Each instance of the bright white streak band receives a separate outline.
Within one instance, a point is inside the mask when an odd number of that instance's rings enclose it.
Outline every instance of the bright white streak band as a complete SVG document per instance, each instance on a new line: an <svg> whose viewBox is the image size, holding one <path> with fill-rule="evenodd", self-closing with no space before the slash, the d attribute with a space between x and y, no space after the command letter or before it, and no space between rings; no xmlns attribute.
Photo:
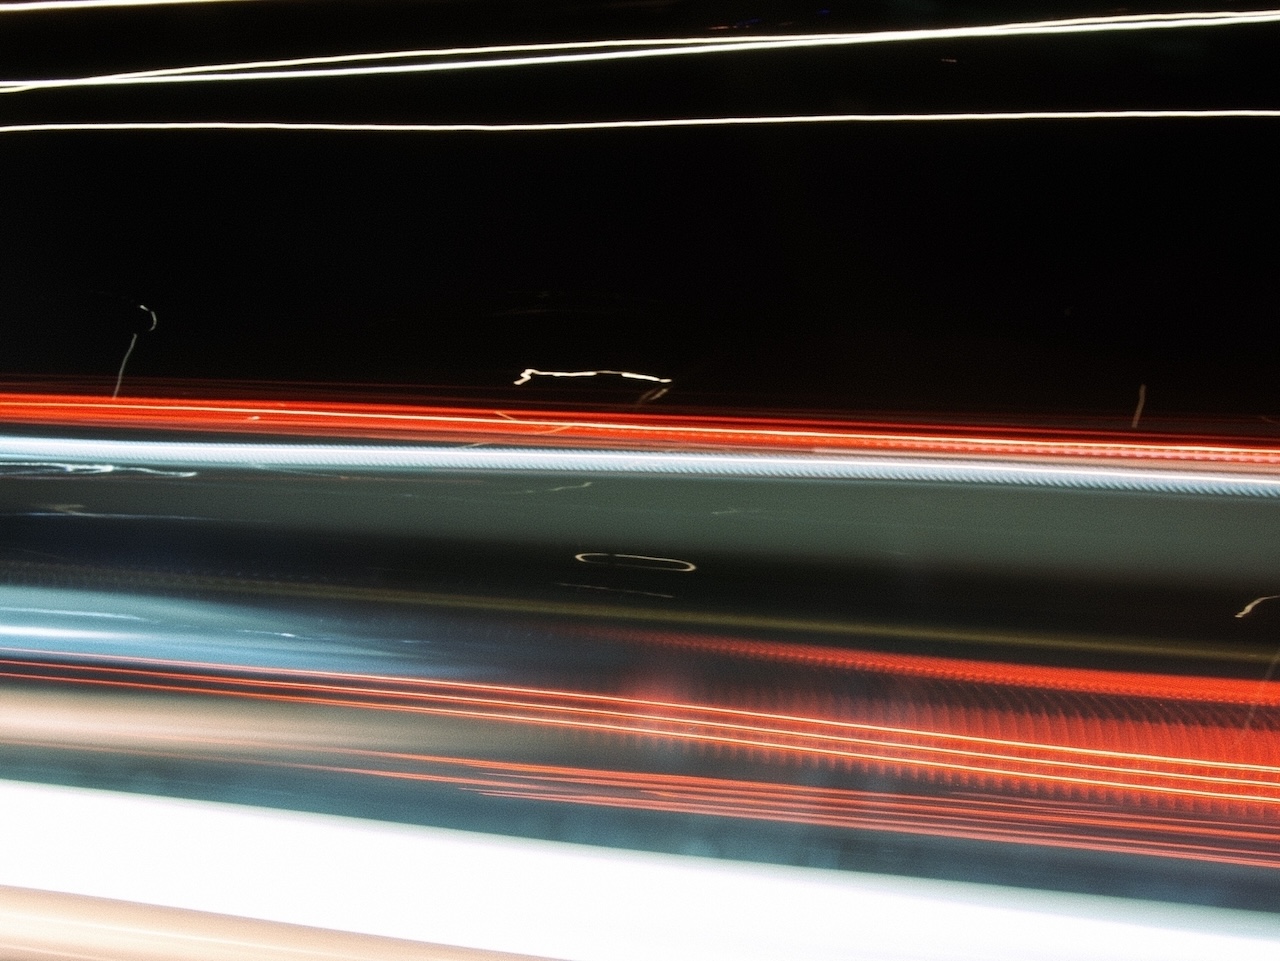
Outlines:
<svg viewBox="0 0 1280 961"><path fill-rule="evenodd" d="M71 132L176 131L273 131L375 133L491 133L584 131L620 129L836 124L1102 120L1240 119L1280 119L1280 108L1258 108L1207 110L1136 110L1036 111L900 114L848 114L623 120L488 124L480 123L356 123L264 121L201 121L61 122L0 125L0 134Z"/></svg>
<svg viewBox="0 0 1280 961"><path fill-rule="evenodd" d="M874 456L674 453L468 446L407 446L111 440L0 436L0 463L38 464L65 468L69 473L88 464L101 474L136 467L226 470L267 470L288 469L422 473L432 471L506 471L587 474L634 474L676 477L727 477L751 479L843 480L901 483L971 484L1131 491L1209 496L1280 497L1280 477L1255 474L1110 467L1081 467L978 459Z"/></svg>
<svg viewBox="0 0 1280 961"><path fill-rule="evenodd" d="M840 959L1039 961L1271 961L1276 955L1280 925L1274 917L1244 912L988 886L641 853L246 807L1 781L0 884L414 940L585 961L636 961L653 958L750 961L779 958Z"/></svg>
<svg viewBox="0 0 1280 961"><path fill-rule="evenodd" d="M576 63L707 54L963 39L1180 29L1280 22L1280 10L1139 15L1006 23L998 25L850 33L616 40L416 50L313 58L300 58L172 68L75 78L0 81L0 93L15 93L47 88L325 78L383 74L416 73ZM443 62L365 66L320 67L325 64L445 57L488 57ZM532 56L495 58L494 54L526 53ZM284 69L309 66L315 69Z"/></svg>

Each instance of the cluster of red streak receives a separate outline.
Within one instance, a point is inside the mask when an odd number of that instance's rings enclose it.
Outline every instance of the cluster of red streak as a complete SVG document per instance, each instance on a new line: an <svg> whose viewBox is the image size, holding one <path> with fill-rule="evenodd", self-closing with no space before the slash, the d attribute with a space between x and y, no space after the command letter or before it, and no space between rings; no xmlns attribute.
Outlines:
<svg viewBox="0 0 1280 961"><path fill-rule="evenodd" d="M73 427L101 427L412 442L522 444L624 447L630 449L706 449L785 453L874 453L908 455L1086 459L1137 462L1150 466L1200 463L1222 468L1280 468L1280 447L1220 437L1126 434L1003 427L916 425L811 419L680 415L649 412L596 413L386 404L264 400L215 400L148 398L106 398L68 394L0 393L0 423Z"/></svg>
<svg viewBox="0 0 1280 961"><path fill-rule="evenodd" d="M187 662L138 659L113 663L78 654L48 655L8 648L0 659L0 676L94 687L228 697L443 717L550 736L568 733L594 741L614 760L639 747L635 769L615 770L537 763L505 757L451 757L335 746L279 745L262 763L436 783L493 796L1023 843L1177 857L1280 869L1280 683L1206 678L1194 684L1168 675L964 661L869 652L832 652L883 678L946 680L939 697L845 703L842 710L770 709L512 685L327 672L278 671ZM695 776L654 770L653 758L689 751L712 752L735 776ZM1133 708L1130 716L1088 710L1089 699L1102 695ZM773 653L783 662L796 655L788 644L775 644ZM477 743L509 743L480 731Z"/></svg>
<svg viewBox="0 0 1280 961"><path fill-rule="evenodd" d="M624 755L626 745L713 752L743 774L732 777L586 768L500 758L452 757L353 748L279 745L262 763L431 782L496 796L1167 856L1280 868L1280 683L992 663L741 640L685 639L711 655L823 666L867 676L933 683L935 696L832 706L712 704L534 687L321 672L279 671L146 659L107 663L70 652L56 657L11 649L0 654L0 676L87 686L409 713L595 737ZM1101 434L784 419L542 411L320 402L93 398L73 395L0 393L0 423L454 443L496 443L670 449L1081 459L1270 470L1280 467L1280 448L1216 438ZM1108 699L1109 710L1090 710L1097 698Z"/></svg>

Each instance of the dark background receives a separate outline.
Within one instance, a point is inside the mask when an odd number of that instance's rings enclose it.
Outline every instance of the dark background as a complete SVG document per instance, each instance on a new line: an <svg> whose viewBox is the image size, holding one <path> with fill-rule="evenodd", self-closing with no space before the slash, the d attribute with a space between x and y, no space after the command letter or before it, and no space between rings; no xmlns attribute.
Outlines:
<svg viewBox="0 0 1280 961"><path fill-rule="evenodd" d="M0 375L9 385L108 390L146 303L161 319L131 355L124 390L204 391L471 397L634 403L643 384L561 383L536 395L510 386L521 369L623 368L675 379L661 405L1064 422L1128 428L1140 384L1147 384L1146 418L1227 417L1262 435L1280 430L1276 380L1278 120L1070 121L474 134L172 132L7 134L0 138ZM0 122L235 119L394 122L500 122L855 112L1280 107L1275 50L1280 27L1265 25L1097 36L952 41L371 78L0 94ZM5 78L53 77L247 59L529 41L929 27L1177 8L922 2L379 2L262 2L8 15L0 19L0 60Z"/></svg>

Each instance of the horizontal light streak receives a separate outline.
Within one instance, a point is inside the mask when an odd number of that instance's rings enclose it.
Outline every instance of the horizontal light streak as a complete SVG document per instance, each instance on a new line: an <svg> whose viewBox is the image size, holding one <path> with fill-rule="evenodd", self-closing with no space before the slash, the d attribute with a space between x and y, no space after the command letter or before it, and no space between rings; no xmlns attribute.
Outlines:
<svg viewBox="0 0 1280 961"><path fill-rule="evenodd" d="M163 6L237 2L241 3L260 2L260 0L10 0L10 2L0 2L0 14L13 13L82 11L90 11L98 9Z"/></svg>
<svg viewBox="0 0 1280 961"><path fill-rule="evenodd" d="M309 689L411 696L416 691L450 690L606 705L639 706L662 710L695 710L716 716L747 718L909 736L958 737L963 740L1010 747L1060 750L1050 745L1005 739L975 737L855 722L844 719L752 710L587 692L576 692L524 686L292 668L283 672L278 668L142 657L110 658L100 654L0 646L0 663L96 672L133 673L175 679L207 679L220 682L304 687ZM956 681L973 690L988 687L1020 688L1072 694L1107 693L1127 699L1272 709L1280 708L1280 683L1207 677L1187 678L1178 676L949 659L920 655L892 655L832 648L852 657L840 666L862 675L879 674L902 678L937 678ZM1077 747L1061 748L1104 757L1170 761L1166 756ZM1280 767L1237 765L1220 757L1206 762L1180 757L1178 763L1230 766L1280 773ZM791 645L779 642L776 647L783 650ZM1197 680L1204 690L1194 690Z"/></svg>
<svg viewBox="0 0 1280 961"><path fill-rule="evenodd" d="M0 936L6 961L50 961L54 959L91 961L230 961L246 958L298 961L538 961L532 958L339 932L330 929L283 924L104 899L0 886Z"/></svg>
<svg viewBox="0 0 1280 961"><path fill-rule="evenodd" d="M872 804L861 802L851 811L822 815L773 806L689 799L632 799L584 792L555 795L535 790L496 789L483 792L487 796L546 801L638 810L762 820L831 828L899 833L940 838L1013 843L1117 854L1180 858L1249 867L1276 868L1278 863L1270 857L1269 844L1235 850L1228 846L1209 844L1185 844L1153 839L1116 839L1104 835L1084 835L1077 829L1030 829L1024 825L1003 826L995 819L972 825L959 825L935 814L907 818L883 814Z"/></svg>
<svg viewBox="0 0 1280 961"><path fill-rule="evenodd" d="M1028 486L1270 498L1280 496L1280 477L1266 475L1141 469L1135 467L1083 466L972 460L826 454L809 455L639 452L535 448L484 448L469 446L371 446L263 443L175 442L0 436L0 462L83 463L173 468L356 470L395 472L433 470L476 471L538 471L716 477L820 479Z"/></svg>
<svg viewBox="0 0 1280 961"><path fill-rule="evenodd" d="M60 640L86 640L98 642L109 641L118 641L126 639L129 635L125 633L102 630L20 625L0 623L0 637L15 637L26 638L41 637Z"/></svg>
<svg viewBox="0 0 1280 961"><path fill-rule="evenodd" d="M1118 751L1084 745L1066 746L853 721L846 718L818 717L774 711L748 710L720 705L692 705L667 700L486 683L316 670L288 669L289 682L318 689L326 685L341 691L379 690L392 695L407 691L443 689L565 702L570 701L608 706L630 706L673 711L694 709L714 718L738 718L912 737L926 737L1013 748L1068 752L1105 758L1176 762L1180 764L1280 773L1280 766L1249 764L1221 757L1210 760ZM129 656L113 666L104 656L70 651L5 647L0 648L0 663L21 664L39 668L143 673L151 677L192 678L200 675L224 682L241 683L256 676L270 676L270 683L281 683L279 668ZM1070 683L1081 673L1075 669L1034 665L973 662L976 676L964 682L970 693L992 685L1082 693ZM1199 700L1175 697L1163 686L1170 676L1123 672L1088 671L1082 673L1101 676L1108 674L1130 678L1124 697L1160 701ZM1235 691L1217 691L1235 701L1234 693L1254 692L1249 707L1270 709L1280 706L1280 683L1204 678L1207 688L1225 684ZM943 660L924 656L901 655L892 673L911 678L911 662ZM1275 750L1269 740L1252 744ZM1246 743L1238 737L1235 751L1242 751ZM956 660L956 666L971 662ZM1214 703L1209 697L1200 703Z"/></svg>
<svg viewBox="0 0 1280 961"><path fill-rule="evenodd" d="M329 753L354 760L314 761L289 760L289 750L275 756L219 751L236 744L200 742L186 750L87 745L88 752L174 760L220 760L260 767L362 776L441 785L492 797L803 824L813 826L975 840L1015 842L1116 853L1179 858L1265 868L1280 868L1272 829L1242 826L1237 820L1176 817L1147 811L1138 816L1100 806L1075 807L1032 797L1014 803L969 797L927 796L641 771L627 771L341 748ZM399 767L367 766L370 762L394 763ZM17 743L39 747L46 742L31 740ZM297 753L315 755L314 747Z"/></svg>
<svg viewBox="0 0 1280 961"><path fill-rule="evenodd" d="M697 705L666 705L679 713L640 712L580 705L573 701L603 700L570 692L545 692L568 704L423 691L383 690L276 680L232 679L110 667L82 668L82 672L112 675L111 679L48 672L6 671L0 677L215 695L255 697L271 700L410 711L575 726L596 726L616 732L705 740L716 738L700 730L682 731L683 726L698 723L708 730L766 737L797 738L827 745L872 747L900 754L858 754L778 740L734 741L742 745L782 750L793 749L863 760L897 760L909 753L1016 762L1029 765L1169 778L1177 780L1256 787L1280 787L1280 782L1210 774L1162 771L1070 759L1076 755L1256 774L1280 775L1280 766L1143 754L994 739L919 730L896 731L923 741L900 741L720 720L716 713L759 719L784 720L780 716L741 711L723 712ZM1018 756L926 743L931 739L1022 748L1057 756ZM835 722L816 718L784 718L804 724L883 733L891 730L879 726ZM673 726L669 728L622 725L622 720ZM475 711L476 707L532 712L528 714ZM436 703L461 706L443 712L422 705ZM8 661L7 665L28 668L42 664ZM646 703L622 699L602 699L619 703ZM610 720L578 723L580 717ZM999 773L986 768L964 768L985 773ZM118 680L117 674L146 680ZM182 686L182 681L201 686ZM350 695L345 700L331 695Z"/></svg>
<svg viewBox="0 0 1280 961"><path fill-rule="evenodd" d="M461 610L490 612L526 618L557 617L557 631L574 631L579 638L585 635L570 625L607 618L621 624L651 624L659 631L652 638L654 645L682 644L689 635L667 631L740 631L755 635L778 632L782 635L873 639L870 643L909 642L1020 651L1043 650L1068 651L1103 658L1128 655L1159 659L1171 665L1209 661L1217 665L1234 665L1262 675L1274 654L1274 646L1262 643L1190 643L1163 638L996 629L976 626L964 628L889 620L857 620L776 616L674 608L639 607L598 601L567 601L395 588L135 570L126 573L129 583L140 592L213 596L240 602L250 596L331 602L345 601L429 610ZM82 581L118 583L119 569L25 561L8 564L10 572L29 581L44 583L70 575ZM736 657L771 657L782 663L808 663L822 668L830 655L816 653L808 644L796 644L799 657L758 651L750 640L724 652ZM618 625L602 636L608 642L642 640L644 636ZM137 630L129 639L154 650L161 639ZM84 603L100 606L105 602L90 592ZM33 655L52 653L46 647L24 651ZM225 662L209 669L227 669ZM279 633L283 637L299 637L292 633Z"/></svg>
<svg viewBox="0 0 1280 961"><path fill-rule="evenodd" d="M945 455L1073 458L1273 467L1280 467L1280 446L1243 445L1229 440L1152 437L1118 439L1116 435L1020 428L882 424L790 418L564 412L522 409L515 412L470 408L372 403L240 400L199 401L158 398L113 398L58 394L0 393L0 422L287 434L306 436L336 435L364 439L397 436L416 441L537 438L554 434L559 440L697 447L825 452L850 450Z"/></svg>
<svg viewBox="0 0 1280 961"><path fill-rule="evenodd" d="M919 113L891 113L758 116L515 123L360 123L272 121L197 121L51 122L0 125L0 134L68 133L73 132L139 132L212 131L362 133L522 133L573 132L632 129L739 127L846 124L1128 120L1274 119L1280 117L1280 108L1229 108L1225 109L1155 109Z"/></svg>
<svg viewBox="0 0 1280 961"><path fill-rule="evenodd" d="M373 777L433 784L486 795L538 801L794 823L831 828L894 832L939 837L1038 844L1116 853L1194 859L1257 867L1280 867L1270 822L1255 822L1253 828L1232 817L1209 819L1094 805L1075 806L1032 796L1014 802L966 796L916 795L646 771L602 770L586 767L364 749L346 744L324 745L315 741L315 721L297 732L313 735L300 744L286 739L273 744L257 731L251 740L204 736L201 709L182 711L182 720L155 727L158 718L146 715L144 736L114 735L106 744L96 737L83 744L66 744L66 730L38 736L54 708L56 721L75 704L64 699L55 704L28 699L27 712L37 711L43 720L24 725L27 737L5 736L4 743L48 749L52 747L132 757L185 761L217 761L257 767ZM130 716L106 707L116 724Z"/></svg>
<svg viewBox="0 0 1280 961"><path fill-rule="evenodd" d="M468 708L409 706L303 696L288 696L238 691L201 691L195 693L287 702L359 708L577 730L592 733L646 738L658 742L685 742L695 746L770 752L798 759L826 759L858 764L863 769L887 768L897 778L915 780L932 773L946 778L945 786L970 792L983 789L967 782L975 777L997 782L984 788L998 796L1024 794L1036 786L1048 787L1058 794L1093 789L1088 803L1118 803L1120 794L1127 797L1120 803L1143 805L1157 797L1214 804L1214 810L1240 819L1249 806L1273 807L1280 804L1280 783L1185 775L1163 771L1103 767L1062 761L1052 762L1052 767L1072 772L1094 770L1099 776L1028 769L1025 765L1048 764L1037 759L865 741L868 747L880 748L884 753L818 744L752 737L750 728L740 733L721 733L697 729L691 720L656 719L676 726L652 727L616 711L617 721L598 720L609 712L581 711L587 719L544 713L526 714ZM111 688L163 691L173 689L163 685L65 677L51 680ZM1241 793L1212 788L1221 782L1266 793ZM971 759L972 763L932 758L930 754L947 754ZM351 768L322 768L350 773L383 773ZM1101 776L1105 773L1142 780L1115 780ZM732 732L741 725L720 725L718 729ZM0 677L29 678L25 675L0 672ZM1202 786L1175 783L1181 778Z"/></svg>
<svg viewBox="0 0 1280 961"><path fill-rule="evenodd" d="M0 883L387 936L588 961L637 961L642 958L753 961L794 956L819 961L909 957L939 961L977 957L998 961L1041 957L1052 944L1054 961L1236 961L1270 961L1280 940L1280 922L1260 914L974 885L618 851L322 816L9 782L0 784L0 805L8 815L0 826Z"/></svg>
<svg viewBox="0 0 1280 961"><path fill-rule="evenodd" d="M666 632L645 632L613 628L609 639L625 639L641 645L666 647L736 658L763 660L780 664L799 664L866 674L870 673L925 680L936 680L978 685L1015 686L1022 689L1048 690L1129 699L1177 700L1195 703L1280 707L1280 682L1184 675L1162 674L1066 667L1044 667L913 654L900 654L801 643L758 641Z"/></svg>
<svg viewBox="0 0 1280 961"><path fill-rule="evenodd" d="M342 674L291 671L292 677L253 678L270 670L241 670L236 676L106 665L51 665L47 662L7 659L0 676L124 689L167 691L396 711L653 738L662 741L776 752L782 757L812 757L889 767L908 778L934 771L946 775L994 777L1012 791L1034 783L1174 797L1193 802L1280 804L1280 767L1198 757L1133 753L1097 748L974 737L963 731L941 732L890 728L829 718L784 715L702 705L500 685L382 678L373 684L351 684ZM1196 722L1155 724L1172 747L1186 739ZM1242 742L1236 754L1247 756L1247 745ZM1238 776L1207 773L1221 768Z"/></svg>
<svg viewBox="0 0 1280 961"><path fill-rule="evenodd" d="M308 738L304 743L267 735L255 727L253 737L212 737L191 731L192 718L202 718L209 709L183 710L181 720L166 717L158 728L154 717L144 734L113 731L101 721L87 729L93 739L69 743L67 725L48 730L51 707L61 715L75 708L66 698L54 704L30 700L20 709L32 716L18 736L5 736L5 744L182 760L221 760L260 765L404 779L483 789L488 794L507 787L542 792L545 799L569 786L627 789L639 797L682 793L687 797L748 798L792 805L818 823L819 809L852 801L856 806L913 807L922 815L930 810L935 821L961 810L1016 820L1015 814L1029 810L1042 821L1082 823L1132 830L1159 826L1161 831L1187 835L1208 830L1243 840L1270 841L1274 833L1265 827L1249 827L1232 820L1144 812L1141 816L1103 807L1074 808L1068 803L1031 798L1014 801L966 796L917 795L648 771L614 770L482 758L435 755L317 743L312 727L296 726L297 735ZM356 760L320 762L290 759L323 755ZM742 809L728 807L711 813L737 817ZM433 772L427 768L460 769L467 774ZM228 723L227 715L214 715L219 730ZM13 711L6 709L5 723L14 724ZM108 708L114 721L128 716ZM374 761L401 767L368 767ZM332 727L331 735L340 736L342 728Z"/></svg>
<svg viewBox="0 0 1280 961"><path fill-rule="evenodd" d="M19 701L0 703L0 741L13 746L285 768L438 784L443 788L543 802L670 812L1179 858L1280 869L1274 813L1280 802L1280 760L1270 726L1247 734L1212 714L1214 696L1243 706L1250 691L1260 696L1254 707L1274 711L1280 703L1280 686L1210 678L1198 693L1181 678L1032 665L978 664L924 656L850 652L849 674L951 683L930 689L927 697L950 708L927 726L877 723L873 717L924 718L909 688L880 708L874 699L814 705L803 694L769 709L519 685L173 660L0 648L0 676L21 683ZM559 744L557 732L596 735L601 753L616 765L634 748L651 764L668 749L707 751L723 756L741 775L717 778L536 763L500 755ZM431 718L478 722L443 736L457 744L483 743L490 759L422 752L416 745L435 741ZM816 766L831 769L833 782L821 788L759 780L759 772ZM1133 718L1088 715L1100 706L1078 698L1101 690L1117 693ZM235 700L274 707L255 724L248 714L228 727L221 722ZM75 690L165 694L161 700L77 698ZM1031 738L998 735L1019 728L1018 716L1040 718ZM866 774L892 779L889 792L864 790L859 781ZM1009 707L1008 690L1032 693L1024 708ZM111 729L98 736L90 716L106 711ZM57 686L53 700L42 699L35 684ZM1159 712L1142 715L1144 696ZM514 734L494 737L499 724Z"/></svg>
<svg viewBox="0 0 1280 961"><path fill-rule="evenodd" d="M0 81L0 94L51 88L307 79L557 65L685 56L947 40L1143 31L1263 24L1280 21L1280 10L1232 11L1081 18L925 29L782 35L749 35L609 40L532 44L514 44L382 52L323 57L291 58L190 66L83 77ZM427 59L427 63L386 63L406 59Z"/></svg>
<svg viewBox="0 0 1280 961"><path fill-rule="evenodd" d="M488 795L598 806L764 820L859 830L899 832L937 837L1041 844L1056 847L1211 861L1259 867L1280 867L1272 832L1242 829L1229 821L1189 825L1152 819L1137 819L1098 809L1061 809L1035 802L994 812L992 803L964 797L953 799L719 779L646 774L627 778L628 772L578 771L562 773L528 773L526 785L513 787L497 783L482 792ZM1151 830L1159 823L1159 835Z"/></svg>

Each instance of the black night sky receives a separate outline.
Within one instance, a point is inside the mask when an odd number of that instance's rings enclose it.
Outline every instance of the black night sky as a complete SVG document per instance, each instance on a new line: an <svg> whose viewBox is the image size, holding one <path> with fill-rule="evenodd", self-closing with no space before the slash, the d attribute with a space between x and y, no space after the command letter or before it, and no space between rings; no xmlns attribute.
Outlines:
<svg viewBox="0 0 1280 961"><path fill-rule="evenodd" d="M132 356L125 388L233 392L287 389L315 394L522 397L510 382L523 367L636 369L675 378L669 405L1061 420L1125 427L1142 383L1150 418L1231 417L1260 433L1280 429L1275 386L1279 119L1169 119L830 125L515 133L83 132L8 133L0 137L0 379L94 390L111 382L145 303L161 318ZM0 95L0 122L195 120L490 123L847 113L1280 107L1278 24L1119 34L959 40L323 80L27 91ZM0 22L3 79L76 76L253 59L545 41L924 28L1177 8L933 2L578 2L261 0L145 9L5 14Z"/></svg>

